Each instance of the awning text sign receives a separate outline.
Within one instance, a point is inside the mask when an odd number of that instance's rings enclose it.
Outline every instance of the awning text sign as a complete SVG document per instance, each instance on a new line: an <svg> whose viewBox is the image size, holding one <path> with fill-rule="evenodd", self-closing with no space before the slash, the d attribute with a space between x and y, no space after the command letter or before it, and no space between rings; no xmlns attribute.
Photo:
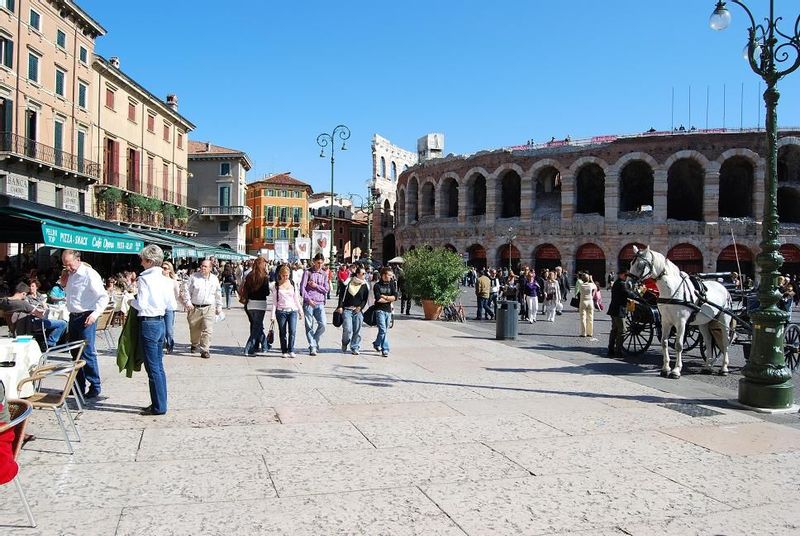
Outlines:
<svg viewBox="0 0 800 536"><path fill-rule="evenodd" d="M42 232L44 243L50 247L73 249L84 251L112 253L138 253L143 247L143 241L128 237L122 234L95 232L87 228L79 228L46 221L42 223Z"/></svg>

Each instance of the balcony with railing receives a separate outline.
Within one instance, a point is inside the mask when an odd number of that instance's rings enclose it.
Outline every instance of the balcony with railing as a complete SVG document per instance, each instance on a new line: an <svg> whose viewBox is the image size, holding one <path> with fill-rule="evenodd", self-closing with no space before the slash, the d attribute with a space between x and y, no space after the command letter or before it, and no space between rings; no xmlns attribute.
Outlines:
<svg viewBox="0 0 800 536"><path fill-rule="evenodd" d="M97 210L95 216L102 219L127 225L159 229L166 229L176 231L188 231L187 218L180 218L177 214L173 214L166 212L155 212L135 207L128 206L123 203L114 203L98 201Z"/></svg>
<svg viewBox="0 0 800 536"><path fill-rule="evenodd" d="M96 186L99 188L108 187L113 187L128 193L134 193L176 205L181 206L187 206L187 196L179 192L164 189L156 186L140 177L131 177L121 173L117 173L106 170L103 175L104 184Z"/></svg>
<svg viewBox="0 0 800 536"><path fill-rule="evenodd" d="M246 206L204 206L199 209L198 215L201 217L207 217L211 218L218 217L237 218L241 218L249 222L252 218L252 211L250 207Z"/></svg>
<svg viewBox="0 0 800 536"><path fill-rule="evenodd" d="M100 179L100 165L79 155L75 155L10 132L0 132L0 153L8 153L33 162L53 167L68 173L74 173L94 181Z"/></svg>

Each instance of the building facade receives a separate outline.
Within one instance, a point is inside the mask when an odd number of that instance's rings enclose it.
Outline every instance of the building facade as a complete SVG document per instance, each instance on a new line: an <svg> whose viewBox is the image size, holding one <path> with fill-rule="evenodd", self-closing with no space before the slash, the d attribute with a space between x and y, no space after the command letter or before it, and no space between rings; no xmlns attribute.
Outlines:
<svg viewBox="0 0 800 536"><path fill-rule="evenodd" d="M77 213L91 213L91 187L101 177L101 169L92 147L96 145L96 134L93 128L95 107L91 100L97 86L92 74L95 39L105 34L105 29L73 2L61 0L2 0L0 4L0 156L0 193Z"/></svg>
<svg viewBox="0 0 800 536"><path fill-rule="evenodd" d="M308 199L312 192L310 185L293 177L288 172L270 176L250 184L247 188L246 203L252 213L252 220L247 224L246 235L247 253L257 255L263 250L274 250L275 240L288 240L293 251L295 237L310 237L310 221Z"/></svg>
<svg viewBox="0 0 800 536"><path fill-rule="evenodd" d="M371 184L375 197L376 206L372 216L372 239L373 257L386 261L395 256L395 246L393 230L395 225L394 219L395 211L397 182L400 174L418 162L418 155L391 143L391 141L375 133L372 139L372 173Z"/></svg>
<svg viewBox="0 0 800 536"><path fill-rule="evenodd" d="M205 142L189 141L188 174L188 205L197 212L190 218L190 229L196 232L199 240L229 248L239 253L245 253L247 249L246 238L246 225L252 218L252 212L246 201L246 174L252 167L252 163L246 153Z"/></svg>
<svg viewBox="0 0 800 536"><path fill-rule="evenodd" d="M607 274L629 264L633 245L648 245L664 253L687 272L738 271L753 275L755 257L759 250L765 195L764 189L766 137L763 131L649 132L632 136L606 136L574 141L567 140L481 152L470 156L451 156L418 164L403 172L398 181L396 209L396 239L399 253L425 244L448 247L464 255L470 264L480 267L530 264L540 268L561 265L569 271L588 270L598 281L605 281ZM785 273L800 273L800 130L780 130L778 202Z"/></svg>
<svg viewBox="0 0 800 536"><path fill-rule="evenodd" d="M181 234L191 235L187 225L190 213L187 195L188 173L188 134L195 126L178 113L178 101L176 95L168 95L165 101L159 99L123 72L118 58L107 59L95 55L92 66L95 99L91 106L95 118L94 129L98 156L101 163L101 179L96 188L96 217L137 228L164 229Z"/></svg>

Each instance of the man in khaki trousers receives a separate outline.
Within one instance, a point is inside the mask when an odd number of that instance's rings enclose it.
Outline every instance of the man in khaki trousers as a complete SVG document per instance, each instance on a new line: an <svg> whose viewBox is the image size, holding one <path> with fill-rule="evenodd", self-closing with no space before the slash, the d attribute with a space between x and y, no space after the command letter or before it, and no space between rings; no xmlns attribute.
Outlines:
<svg viewBox="0 0 800 536"><path fill-rule="evenodd" d="M190 276L183 290L183 300L188 313L188 320L190 333L191 349L192 354L199 349L202 358L210 358L210 340L213 330L215 316L220 314L222 307L221 289L219 279L211 273L212 262L207 259L202 261L199 270Z"/></svg>

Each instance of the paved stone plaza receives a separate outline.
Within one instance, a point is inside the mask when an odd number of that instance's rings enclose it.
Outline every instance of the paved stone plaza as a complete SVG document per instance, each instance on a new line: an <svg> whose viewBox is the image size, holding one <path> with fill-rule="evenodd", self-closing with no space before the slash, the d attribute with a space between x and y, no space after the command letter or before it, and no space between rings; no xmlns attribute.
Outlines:
<svg viewBox="0 0 800 536"><path fill-rule="evenodd" d="M83 440L69 456L49 413L36 410L28 430L39 438L26 446L21 456L21 478L40 528L29 530L13 485L0 488L0 534L161 535L249 534L324 535L328 534L439 535L579 534L594 535L781 535L800 534L800 430L767 421L709 398L701 406L664 391L675 384L655 377L646 385L488 338L485 328L455 330L445 323L398 317L391 332L391 358L380 358L370 347L375 328L366 328L361 357L339 353L339 331L329 325L321 355L282 360L277 353L248 359L240 354L249 329L242 309L234 309L216 329L212 360L184 354L188 347L180 343L177 355L165 356L171 407L166 417L141 417L137 411L150 403L144 371L130 380L116 373L112 354L103 356L103 395L78 420ZM179 314L176 340L189 341L185 317ZM298 349L303 351L305 336L299 335Z"/></svg>

